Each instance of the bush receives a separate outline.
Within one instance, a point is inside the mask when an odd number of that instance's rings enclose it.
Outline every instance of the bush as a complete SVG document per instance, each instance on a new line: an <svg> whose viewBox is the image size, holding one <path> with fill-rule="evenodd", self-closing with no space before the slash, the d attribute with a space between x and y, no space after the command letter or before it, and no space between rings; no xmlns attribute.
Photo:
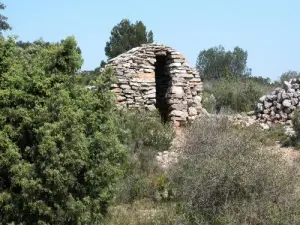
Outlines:
<svg viewBox="0 0 300 225"><path fill-rule="evenodd" d="M298 110L295 110L294 113L292 120L293 126L293 128L295 132L295 137L300 140L300 114Z"/></svg>
<svg viewBox="0 0 300 225"><path fill-rule="evenodd" d="M262 129L259 123L255 123L250 126L246 127L234 126L235 130L240 131L238 132L244 133L246 132L251 134L251 136L256 142L261 144L265 146L273 146L277 143L284 143L289 137L285 132L284 125L280 124L272 124L269 129L266 130Z"/></svg>
<svg viewBox="0 0 300 225"><path fill-rule="evenodd" d="M123 132L120 136L120 138L130 151L135 152L143 151L146 149L150 149L154 152L163 151L168 150L170 146L175 134L171 123L162 123L161 118L157 110L152 112L148 111L129 110L125 110L120 112L119 117L119 126Z"/></svg>
<svg viewBox="0 0 300 225"><path fill-rule="evenodd" d="M177 194L178 200L181 204L186 214L186 218L190 224L300 224L300 215L299 206L300 200L297 190L299 183L298 168L293 167L283 160L278 155L263 150L259 140L252 131L247 133L247 129L242 130L238 130L231 125L229 121L223 118L212 118L208 119L203 119L194 123L188 131L186 136L190 138L186 142L184 154L172 176L173 184Z"/></svg>
<svg viewBox="0 0 300 225"><path fill-rule="evenodd" d="M295 110L293 113L292 121L293 125L293 130L295 131L294 135L289 137L283 142L283 146L289 147L290 146L294 147L298 149L300 149L300 114L298 110Z"/></svg>
<svg viewBox="0 0 300 225"><path fill-rule="evenodd" d="M287 141L288 136L285 132L284 125L280 124L272 124L268 130L261 130L263 134L262 137L264 140L264 144L273 144L276 142L283 143L286 139Z"/></svg>
<svg viewBox="0 0 300 225"><path fill-rule="evenodd" d="M15 39L4 40L0 37L0 53L1 57L0 70L0 141L0 224L100 224L106 212L109 201L112 199L117 181L123 174L123 167L126 156L125 150L118 138L118 129L115 116L116 110L113 95L109 89L110 84L113 80L112 70L108 69L94 83L98 90L90 91L78 84L78 76L73 74L80 68L82 61L75 39L70 37L60 43L50 44L39 43L33 44L24 49L16 46Z"/></svg>
<svg viewBox="0 0 300 225"><path fill-rule="evenodd" d="M216 109L218 112L222 108L229 108L234 111L239 112L245 112L250 111L255 109L257 103L259 98L270 90L270 86L255 82L251 80L247 79L235 78L237 79L224 79L217 81L210 81L210 85L205 84L204 90L210 94L213 94L216 100Z"/></svg>
<svg viewBox="0 0 300 225"><path fill-rule="evenodd" d="M161 118L158 112L144 112L126 110L126 111L120 113L119 126L123 132L120 134L120 138L130 154L130 162L125 173L125 178L119 185L119 190L116 199L116 203L129 203L135 200L145 198L153 197L154 192L158 189L158 178L165 173L159 169L156 163L156 154L160 151L165 151L169 149L175 134L171 124L161 122Z"/></svg>

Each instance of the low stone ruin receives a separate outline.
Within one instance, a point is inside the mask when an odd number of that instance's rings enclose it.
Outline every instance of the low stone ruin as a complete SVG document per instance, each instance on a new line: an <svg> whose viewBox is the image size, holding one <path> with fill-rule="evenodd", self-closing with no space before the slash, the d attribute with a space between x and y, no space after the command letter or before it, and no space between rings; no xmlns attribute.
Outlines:
<svg viewBox="0 0 300 225"><path fill-rule="evenodd" d="M295 109L300 108L300 89L299 87L300 83L300 79L292 79L289 81L285 81L282 88L277 88L267 95L265 95L260 98L256 108L255 115L256 113L256 118L259 122L271 124L271 123L292 124L292 116Z"/></svg>
<svg viewBox="0 0 300 225"><path fill-rule="evenodd" d="M181 122L193 120L202 112L201 100L202 84L199 74L195 69L191 68L183 55L171 48L160 44L145 44L118 56L108 61L108 65L114 68L117 79L117 83L112 86L112 90L117 94L117 104L121 107L145 109L150 111L158 109L164 121L172 121L179 126Z"/></svg>

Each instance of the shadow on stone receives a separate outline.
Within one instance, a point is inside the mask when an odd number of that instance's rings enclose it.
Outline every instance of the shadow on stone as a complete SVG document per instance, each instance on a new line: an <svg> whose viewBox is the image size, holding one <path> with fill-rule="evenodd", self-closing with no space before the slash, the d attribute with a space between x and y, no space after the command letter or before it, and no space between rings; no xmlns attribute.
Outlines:
<svg viewBox="0 0 300 225"><path fill-rule="evenodd" d="M168 104L166 96L168 88L171 83L171 79L170 74L167 74L166 67L167 56L165 55L157 55L156 58L155 69L155 73L156 93L156 107L160 113L163 122L165 122L169 121L169 104Z"/></svg>

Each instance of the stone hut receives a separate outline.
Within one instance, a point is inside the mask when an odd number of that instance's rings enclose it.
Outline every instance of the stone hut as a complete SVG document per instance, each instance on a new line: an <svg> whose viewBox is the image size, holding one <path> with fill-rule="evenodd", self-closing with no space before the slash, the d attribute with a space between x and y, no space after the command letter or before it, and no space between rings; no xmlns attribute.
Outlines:
<svg viewBox="0 0 300 225"><path fill-rule="evenodd" d="M189 64L183 55L171 48L160 44L144 44L118 56L108 61L108 65L114 68L117 79L117 83L112 86L112 90L117 94L117 104L121 107L145 109L150 111L158 109L164 121L173 121L175 125L179 125L184 121L189 121L194 119L202 112L201 101L202 83L199 75L197 71L189 66Z"/></svg>

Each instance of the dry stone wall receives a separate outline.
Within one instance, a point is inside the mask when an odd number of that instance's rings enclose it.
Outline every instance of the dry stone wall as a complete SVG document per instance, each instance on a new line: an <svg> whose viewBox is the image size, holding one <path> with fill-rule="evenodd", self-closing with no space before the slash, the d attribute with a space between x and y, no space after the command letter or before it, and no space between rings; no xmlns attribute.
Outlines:
<svg viewBox="0 0 300 225"><path fill-rule="evenodd" d="M292 79L289 81L285 81L282 88L277 88L270 93L269 95L265 95L260 98L255 111L256 115L256 119L260 122L267 123L273 123L292 124L291 120L293 113L295 109L300 108L300 89L299 87L300 83L300 79Z"/></svg>
<svg viewBox="0 0 300 225"><path fill-rule="evenodd" d="M189 66L189 64L183 55L171 48L160 44L145 44L140 47L134 48L129 51L118 56L108 61L108 65L114 68L117 79L117 83L112 85L112 90L117 94L117 103L120 107L135 108L150 110L158 109L165 120L170 120L179 125L181 122L195 119L202 111L201 101L202 83L199 75L197 71Z"/></svg>

